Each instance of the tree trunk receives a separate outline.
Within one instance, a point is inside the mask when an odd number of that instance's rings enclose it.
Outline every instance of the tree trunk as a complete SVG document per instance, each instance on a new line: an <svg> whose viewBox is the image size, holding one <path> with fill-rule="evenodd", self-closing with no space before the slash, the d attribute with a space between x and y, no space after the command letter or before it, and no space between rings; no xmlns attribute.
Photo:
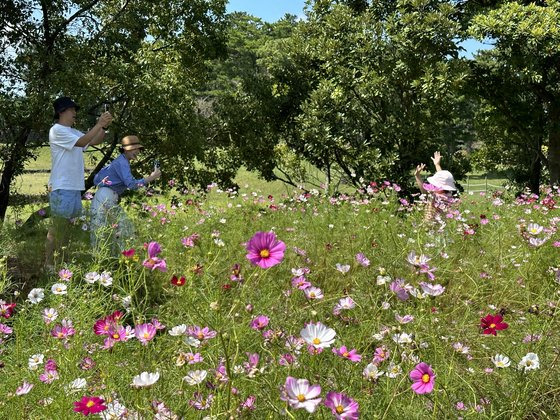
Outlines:
<svg viewBox="0 0 560 420"><path fill-rule="evenodd" d="M558 185L560 180L560 102L552 102L549 107L548 120L548 167L550 175L550 185Z"/></svg>
<svg viewBox="0 0 560 420"><path fill-rule="evenodd" d="M533 158L531 165L529 176L529 188L533 194L539 194L539 189L541 181L542 163L539 155L537 153ZM541 143L539 140L539 148Z"/></svg>
<svg viewBox="0 0 560 420"><path fill-rule="evenodd" d="M10 189L13 178L25 161L26 142L30 132L29 128L21 128L15 136L13 147L10 152L8 158L4 161L4 165L2 175L0 182L0 224L4 221L9 202L10 194Z"/></svg>

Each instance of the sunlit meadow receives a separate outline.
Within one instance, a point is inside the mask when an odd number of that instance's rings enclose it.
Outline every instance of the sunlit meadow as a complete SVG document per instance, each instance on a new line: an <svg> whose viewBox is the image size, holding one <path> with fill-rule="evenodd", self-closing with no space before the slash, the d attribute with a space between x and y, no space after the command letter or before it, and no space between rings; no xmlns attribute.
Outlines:
<svg viewBox="0 0 560 420"><path fill-rule="evenodd" d="M0 411L3 418L79 418L88 415L99 418L366 418L556 418L560 417L559 333L560 275L557 191L544 192L542 196L466 195L435 223L424 222L424 207L399 198L396 184L369 184L355 194L328 198L318 191L274 197L244 189L236 193L211 186L205 196L186 191L170 196L145 196L126 207L137 227L136 235L116 257L110 256L110 246L93 255L87 244L87 220L76 222L74 239L59 257L55 272L43 275L37 284L20 287L5 268L0 283ZM15 245L8 234L4 239L6 257L18 259L29 244Z"/></svg>

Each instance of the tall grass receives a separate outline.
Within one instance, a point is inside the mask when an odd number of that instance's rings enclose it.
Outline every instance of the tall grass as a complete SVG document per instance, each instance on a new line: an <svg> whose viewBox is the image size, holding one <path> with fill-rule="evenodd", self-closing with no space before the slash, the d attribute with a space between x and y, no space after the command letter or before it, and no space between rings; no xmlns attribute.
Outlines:
<svg viewBox="0 0 560 420"><path fill-rule="evenodd" d="M73 418L73 403L83 396L102 396L106 402L117 400L131 412L150 419L154 414L153 401L162 402L175 414L184 417L308 418L311 414L282 402L280 389L288 377L303 378L321 386L323 400L329 390L344 393L359 403L361 418L557 418L560 413L557 391L560 386L558 363L558 300L556 208L529 195L522 199L483 197L479 200L466 199L443 218L443 224L425 224L422 206L400 202L391 185L369 195L332 198L298 192L282 197L243 189L237 194L213 190L208 196L184 195L174 207L166 196L148 198L141 204L131 203L126 210L136 221L137 233L128 243L136 252L130 257L88 253L87 234L77 235L56 270L65 267L74 272L65 296L52 294L51 285L61 282L57 274L40 274L34 287L45 288L45 298L37 304L25 300L29 287L18 297L13 286L2 288L5 302L18 302L13 315L2 321L13 329L0 346L1 369L0 410L7 418ZM117 310L124 312L121 324L131 326L158 321L167 326L144 346L135 337L103 350L104 336L94 334L93 324ZM272 231L287 245L282 263L266 270L248 263L245 244L257 231ZM336 341L320 354L310 354L306 344L297 348L301 331L308 322L321 322L336 331ZM424 395L413 393L408 373L421 361L430 365L436 374L434 391ZM423 282L445 286L443 294L434 297L421 293L401 301L389 285L401 278L409 293ZM33 370L28 367L28 357L39 353L56 361L59 378L47 385L39 380L44 364ZM167 332L177 325L208 327L217 334L196 346L186 335L174 336ZM168 271L149 270L141 264L148 256L143 244L153 241L160 243ZM325 296L311 301L290 282L297 268L309 268L305 278ZM377 366L384 374L374 381L365 379L362 372L382 345L389 351L389 358ZM492 335L481 334L480 318L501 312L509 327ZM148 388L132 388L133 377L143 372L160 372L160 379ZM71 320L76 333L65 340L54 338L50 331L64 319ZM427 263L435 278L430 283L427 273L407 260L411 252L431 258ZM523 371L517 365L529 351L539 355L540 369ZM112 286L85 282L86 274L92 272L111 272ZM357 364L332 353L332 347L354 349L363 357ZM195 369L208 371L208 377L198 385L190 385L182 378ZM262 332L249 327L257 315L266 315L270 322ZM350 296L357 306L332 313L339 299ZM510 358L511 366L498 369L490 359L499 353ZM46 308L56 308L59 317L47 326L41 315ZM192 405L197 391L211 404L201 412ZM35 385L27 395L14 395L24 380ZM70 391L67 385L78 378L86 379L86 388ZM187 353L199 353L204 360L192 365L184 361ZM243 281L231 281L233 264L240 264ZM193 247L183 245L182 239L196 233L200 238ZM313 416L331 417L331 410L320 404ZM96 365L87 371L79 367L85 357L91 357ZM172 275L187 278L184 286L171 285ZM250 395L256 397L252 410L242 405ZM12 258L21 258L22 248L11 247ZM408 344L395 341L402 332L410 336ZM546 240L539 247L529 244L531 237ZM400 323L395 315L414 317L410 323ZM369 265L357 261L358 252L369 258ZM258 364L251 364L248 354L258 354ZM336 267L349 264L348 272ZM549 199L559 200L553 191Z"/></svg>

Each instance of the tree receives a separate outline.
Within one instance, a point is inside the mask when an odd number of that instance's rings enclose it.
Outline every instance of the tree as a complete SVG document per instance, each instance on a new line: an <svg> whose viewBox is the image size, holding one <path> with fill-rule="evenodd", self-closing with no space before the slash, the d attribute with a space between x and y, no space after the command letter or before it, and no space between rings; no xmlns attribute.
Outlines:
<svg viewBox="0 0 560 420"><path fill-rule="evenodd" d="M480 39L489 38L495 41L495 47L482 55L473 64L474 83L481 86L480 93L486 104L490 105L502 117L494 121L510 139L506 143L519 152L517 161L526 163L525 176L519 177L524 181L529 180L533 191L538 193L538 186L541 176L541 166L547 166L551 184L558 184L560 177L560 2L556 0L534 2L502 2L493 9L484 11L473 17L470 28L470 34ZM543 154L546 147L549 154Z"/></svg>
<svg viewBox="0 0 560 420"><path fill-rule="evenodd" d="M0 121L4 162L0 187L0 219L4 218L10 195L10 187L15 175L21 172L25 162L33 155L26 141L32 133L46 139L46 131L52 120L52 100L62 93L71 96L86 109L85 118L78 123L86 129L103 103L108 103L118 118L112 129L112 142L99 166L109 158L119 137L124 133L135 132L140 134L148 147L148 156L155 154L155 148L175 171L182 174L183 163L203 154L206 131L201 125L196 99L196 89L206 73L205 60L223 54L223 37L225 0L160 0L156 1L84 0L77 1L61 0L52 1L10 0L0 14L0 78L3 82L0 94L3 117Z"/></svg>

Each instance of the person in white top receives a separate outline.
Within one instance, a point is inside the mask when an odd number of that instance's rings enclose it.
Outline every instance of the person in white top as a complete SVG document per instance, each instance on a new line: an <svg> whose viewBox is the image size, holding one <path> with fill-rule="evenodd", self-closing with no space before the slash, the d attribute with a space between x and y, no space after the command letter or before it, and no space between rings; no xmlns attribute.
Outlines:
<svg viewBox="0 0 560 420"><path fill-rule="evenodd" d="M53 105L55 113L54 118L57 122L52 126L49 132L49 140L52 162L49 183L49 202L51 214L53 221L47 233L46 256L46 267L52 267L54 250L63 242L62 233L68 230L62 225L69 219L80 216L82 212L81 193L85 188L83 151L90 145L96 145L102 143L105 135L105 130L112 120L110 112L104 112L97 121L96 125L85 134L73 128L76 117L76 113L80 108L70 97L60 97L54 101Z"/></svg>

